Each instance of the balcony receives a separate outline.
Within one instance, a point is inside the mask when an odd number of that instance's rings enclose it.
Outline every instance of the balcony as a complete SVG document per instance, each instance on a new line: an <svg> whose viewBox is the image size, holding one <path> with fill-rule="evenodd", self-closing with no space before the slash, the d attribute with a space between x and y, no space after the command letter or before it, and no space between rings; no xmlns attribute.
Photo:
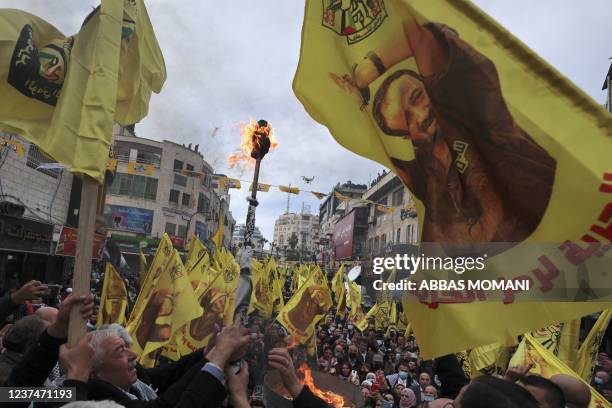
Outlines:
<svg viewBox="0 0 612 408"><path fill-rule="evenodd" d="M157 169L161 168L160 167L160 160L158 159L153 159L137 158L135 162L148 165L152 165ZM130 158L129 155L117 155L116 158L118 162L122 164L126 164L130 162Z"/></svg>

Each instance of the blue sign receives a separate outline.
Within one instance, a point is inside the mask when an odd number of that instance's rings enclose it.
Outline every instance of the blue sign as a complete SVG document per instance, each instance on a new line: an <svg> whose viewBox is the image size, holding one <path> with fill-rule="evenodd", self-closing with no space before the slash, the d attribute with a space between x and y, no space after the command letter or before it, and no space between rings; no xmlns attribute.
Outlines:
<svg viewBox="0 0 612 408"><path fill-rule="evenodd" d="M196 235L197 235L201 242L206 240L206 224L198 221L196 221L195 230Z"/></svg>
<svg viewBox="0 0 612 408"><path fill-rule="evenodd" d="M107 227L115 230L128 231L150 235L152 227L154 215L154 211L139 208L113 205L106 205L105 208L104 215Z"/></svg>

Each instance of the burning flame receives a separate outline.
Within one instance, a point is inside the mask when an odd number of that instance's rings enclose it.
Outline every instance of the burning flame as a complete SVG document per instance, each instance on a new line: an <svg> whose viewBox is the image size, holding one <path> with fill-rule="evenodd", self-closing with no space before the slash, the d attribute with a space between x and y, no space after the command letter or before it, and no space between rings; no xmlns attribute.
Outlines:
<svg viewBox="0 0 612 408"><path fill-rule="evenodd" d="M291 350L297 347L299 344L296 337L292 336L288 336L285 340L287 343L286 348L289 350Z"/></svg>
<svg viewBox="0 0 612 408"><path fill-rule="evenodd" d="M239 124L241 137L240 147L236 151L228 157L229 169L242 165L247 168L253 168L255 164L255 160L251 155L252 151L260 147L258 145L259 138L256 132L260 128L257 122L251 119L248 124L241 123ZM278 145L274 133L274 129L268 124L269 131L268 136L270 140L270 150L274 150Z"/></svg>
<svg viewBox="0 0 612 408"><path fill-rule="evenodd" d="M312 371L307 364L302 364L298 370L298 372L302 373L304 377L303 383L310 389L313 394L322 399L335 408L344 408L345 399L340 395L334 393L330 391L325 391L320 389L315 386L314 381L312 374Z"/></svg>

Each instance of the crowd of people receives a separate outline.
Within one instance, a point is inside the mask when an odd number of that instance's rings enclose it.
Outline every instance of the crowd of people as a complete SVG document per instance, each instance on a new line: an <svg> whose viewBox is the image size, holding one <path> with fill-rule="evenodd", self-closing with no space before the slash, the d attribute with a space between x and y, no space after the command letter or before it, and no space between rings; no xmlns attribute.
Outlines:
<svg viewBox="0 0 612 408"><path fill-rule="evenodd" d="M100 297L95 285L92 294L80 297L64 289L56 306L40 306L48 287L37 281L32 281L0 298L0 383L7 387L74 387L77 401L65 406L96 406L92 401L105 401L103 406L148 407L244 407L265 406L262 389L266 372L278 370L285 390L294 407L315 408L333 406L313 394L296 368L306 363L313 369L358 387L367 408L451 407L543 407L547 408L588 407L591 396L587 385L568 376L560 375L548 379L528 374L529 367L512 367L503 379L486 374L471 380L467 378L457 357L450 355L428 361L421 359L416 339L392 328L385 331L377 329L373 320L362 333L349 319L337 317L332 311L316 327L316 353L311 356L303 345L295 346L278 323L252 314L247 322L236 320L235 324L220 328L208 346L174 362L161 358L157 367L146 369L137 364L137 355L130 349L131 339L124 327L116 324L95 328L96 298ZM609 400L612 396L610 377L612 363L606 355L600 355L592 384ZM79 307L81 316L88 325L89 333L71 348L66 345L70 312L73 307ZM66 403L41 403L41 406L61 406ZM21 401L11 406L29 406Z"/></svg>

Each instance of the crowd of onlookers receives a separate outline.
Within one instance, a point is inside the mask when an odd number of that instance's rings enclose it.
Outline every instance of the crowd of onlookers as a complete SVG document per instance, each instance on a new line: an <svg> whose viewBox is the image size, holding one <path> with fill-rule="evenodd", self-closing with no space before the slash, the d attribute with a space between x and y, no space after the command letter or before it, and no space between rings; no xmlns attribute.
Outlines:
<svg viewBox="0 0 612 408"><path fill-rule="evenodd" d="M145 369L136 364L137 356L129 347L132 339L122 326L112 325L96 329L96 310L104 275L97 273L92 276L92 294L77 297L69 288L63 288L54 299L49 299L47 286L34 280L5 294L0 299L0 384L12 387L75 387L77 400L111 401L105 406L148 407L208 407L231 406L237 407L264 406L264 377L271 370L278 370L287 395L293 397L293 406L315 408L329 406L306 387L295 368L306 362L311 368L358 387L367 408L447 407L559 407L587 407L591 395L587 386L567 376L557 376L549 379L527 374L526 367L512 367L503 378L485 375L471 381L465 375L460 362L453 354L425 362L421 359L416 339L394 329L378 330L373 320L362 333L350 320L336 317L333 311L315 327L316 351L312 356L304 346L286 347L290 340L282 327L274 321L251 315L248 321L221 328L209 346L175 362L162 358L155 368ZM605 397L612 399L611 362L606 354L600 354L592 384ZM90 333L70 348L66 346L70 309L79 306ZM126 285L135 298L138 283L127 279Z"/></svg>

